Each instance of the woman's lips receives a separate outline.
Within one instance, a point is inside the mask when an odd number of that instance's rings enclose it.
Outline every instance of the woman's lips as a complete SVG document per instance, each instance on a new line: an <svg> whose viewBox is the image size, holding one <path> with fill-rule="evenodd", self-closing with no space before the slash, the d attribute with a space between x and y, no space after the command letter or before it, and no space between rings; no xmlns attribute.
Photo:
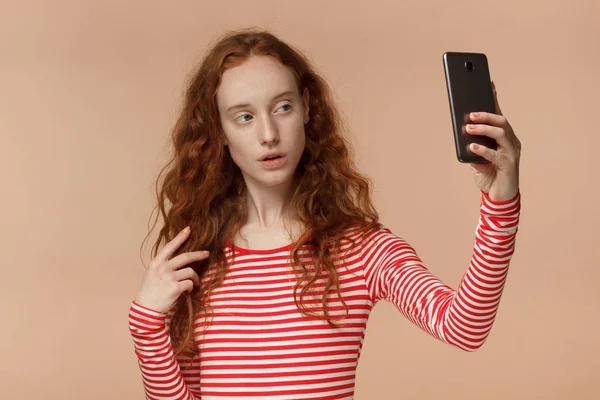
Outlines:
<svg viewBox="0 0 600 400"><path fill-rule="evenodd" d="M264 168L270 169L274 169L279 167L283 165L287 158L286 156L282 156L272 159L264 160L260 161Z"/></svg>

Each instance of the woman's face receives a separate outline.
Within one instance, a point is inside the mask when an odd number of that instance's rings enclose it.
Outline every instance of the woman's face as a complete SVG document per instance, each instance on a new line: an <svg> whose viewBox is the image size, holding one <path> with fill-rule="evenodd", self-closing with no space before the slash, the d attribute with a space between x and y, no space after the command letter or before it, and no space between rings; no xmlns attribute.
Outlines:
<svg viewBox="0 0 600 400"><path fill-rule="evenodd" d="M268 56L252 56L239 66L228 69L223 74L216 98L222 126L232 159L241 170L247 185L259 187L273 187L290 182L305 147L305 135L304 126L309 120L308 104L309 97L307 89L300 95L293 72L275 59ZM271 161L264 161L265 155L281 156Z"/></svg>

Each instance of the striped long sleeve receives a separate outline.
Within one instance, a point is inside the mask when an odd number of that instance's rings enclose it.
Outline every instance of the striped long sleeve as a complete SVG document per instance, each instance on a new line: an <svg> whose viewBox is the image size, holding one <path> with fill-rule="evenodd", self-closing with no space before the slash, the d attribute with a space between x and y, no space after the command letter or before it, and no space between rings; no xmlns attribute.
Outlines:
<svg viewBox="0 0 600 400"><path fill-rule="evenodd" d="M456 291L443 283L427 269L413 248L405 241L383 226L369 235L363 246L362 255L367 286L374 303L381 299L389 300L413 323L437 339L467 351L473 351L482 346L489 334L495 319L510 263L514 250L520 212L520 192L514 199L500 202L491 200L487 194L482 192L479 221L476 229L473 253L467 270Z"/></svg>
<svg viewBox="0 0 600 400"><path fill-rule="evenodd" d="M199 363L198 359L175 358L168 331L170 320L170 315L152 310L141 305L134 301L131 305L129 311L129 325L139 365L142 375L146 399L170 399L189 400L200 399L200 384Z"/></svg>

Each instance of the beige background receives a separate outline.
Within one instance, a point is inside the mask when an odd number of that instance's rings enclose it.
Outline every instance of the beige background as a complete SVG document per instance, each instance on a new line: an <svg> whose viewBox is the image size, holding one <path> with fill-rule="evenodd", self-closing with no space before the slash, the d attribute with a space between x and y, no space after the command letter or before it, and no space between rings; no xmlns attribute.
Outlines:
<svg viewBox="0 0 600 400"><path fill-rule="evenodd" d="M139 252L153 204L152 181L167 155L168 135L179 106L186 77L213 38L227 29L254 25L268 28L305 52L332 86L351 127L360 169L373 178L375 202L385 224L415 247L429 268L452 287L457 285L469 261L480 198L467 166L456 162L441 57L443 51L481 51L488 55L501 106L523 144L522 165L523 208L518 243L495 327L483 349L467 354L434 340L413 326L391 305L382 303L372 313L357 377L356 399L593 399L600 393L599 283L598 118L600 83L600 8L597 1L356 1L100 1L3 1L0 10L0 165L2 173L1 273L0 385L4 399L143 399L141 380L127 326L127 311L144 271Z"/></svg>

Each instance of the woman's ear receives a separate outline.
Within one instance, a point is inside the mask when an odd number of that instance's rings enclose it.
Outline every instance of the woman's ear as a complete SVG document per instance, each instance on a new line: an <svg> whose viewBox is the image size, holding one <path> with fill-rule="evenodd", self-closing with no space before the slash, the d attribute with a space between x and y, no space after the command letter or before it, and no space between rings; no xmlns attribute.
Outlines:
<svg viewBox="0 0 600 400"><path fill-rule="evenodd" d="M304 124L308 123L310 119L309 114L309 92L307 88L305 87L303 92L303 96L304 110L305 111L304 118Z"/></svg>

